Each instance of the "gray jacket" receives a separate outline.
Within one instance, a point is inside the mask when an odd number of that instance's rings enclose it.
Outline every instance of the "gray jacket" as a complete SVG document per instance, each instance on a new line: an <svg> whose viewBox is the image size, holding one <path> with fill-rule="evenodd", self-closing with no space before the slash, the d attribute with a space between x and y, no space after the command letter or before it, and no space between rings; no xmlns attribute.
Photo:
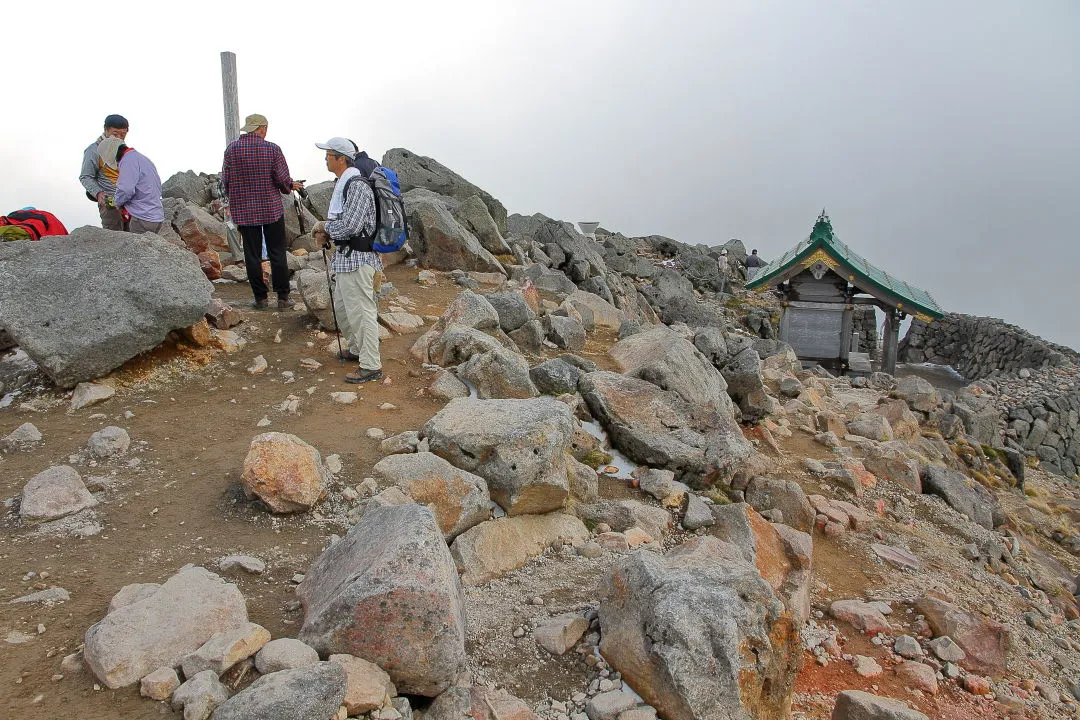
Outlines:
<svg viewBox="0 0 1080 720"><path fill-rule="evenodd" d="M104 192L110 196L115 194L116 184L102 172L100 161L97 151L98 144L104 138L100 137L85 149L79 179L86 192L96 199L98 192Z"/></svg>

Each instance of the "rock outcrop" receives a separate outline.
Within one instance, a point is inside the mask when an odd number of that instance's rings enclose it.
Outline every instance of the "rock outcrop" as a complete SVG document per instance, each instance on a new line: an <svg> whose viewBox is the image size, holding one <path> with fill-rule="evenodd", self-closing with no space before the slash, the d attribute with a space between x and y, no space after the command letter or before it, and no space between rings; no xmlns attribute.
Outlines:
<svg viewBox="0 0 1080 720"><path fill-rule="evenodd" d="M9 332L17 343L57 385L67 388L110 372L131 358L160 344L170 332L200 322L210 303L212 286L206 279L195 256L152 235L138 235L83 226L68 236L48 237L38 242L3 243L0 247L0 327Z"/></svg>

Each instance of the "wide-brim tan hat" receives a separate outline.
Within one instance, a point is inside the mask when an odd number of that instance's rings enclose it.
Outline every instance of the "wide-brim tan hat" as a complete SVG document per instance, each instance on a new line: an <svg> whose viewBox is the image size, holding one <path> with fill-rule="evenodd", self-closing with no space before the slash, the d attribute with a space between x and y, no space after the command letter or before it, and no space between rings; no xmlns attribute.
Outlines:
<svg viewBox="0 0 1080 720"><path fill-rule="evenodd" d="M251 132L262 126L267 126L268 124L266 117L260 114L250 114L245 119L245 125L239 130L242 132Z"/></svg>

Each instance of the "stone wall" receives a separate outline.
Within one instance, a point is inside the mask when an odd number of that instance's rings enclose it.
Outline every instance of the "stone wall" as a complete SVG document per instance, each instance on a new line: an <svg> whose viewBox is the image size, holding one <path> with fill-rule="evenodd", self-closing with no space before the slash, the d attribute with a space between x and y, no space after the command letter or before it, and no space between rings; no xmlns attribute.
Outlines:
<svg viewBox="0 0 1080 720"><path fill-rule="evenodd" d="M869 353L872 359L878 359L878 331L877 316L874 307L867 306L865 307L856 307L853 318L853 330L859 335L858 348L859 352Z"/></svg>
<svg viewBox="0 0 1080 720"><path fill-rule="evenodd" d="M951 314L942 319L928 323L914 319L907 335L900 343L898 359L902 362L917 363L927 362L951 366L969 380L976 380L1000 373L1011 373L1025 368L1062 367L1076 363L1080 355L1071 349L1053 344L1022 329L998 319L956 314Z"/></svg>
<svg viewBox="0 0 1080 720"><path fill-rule="evenodd" d="M1025 450L1037 454L1043 469L1068 476L1076 475L1080 466L1080 392L1073 392L1067 395L1046 398L1023 406L1008 408L1006 437Z"/></svg>

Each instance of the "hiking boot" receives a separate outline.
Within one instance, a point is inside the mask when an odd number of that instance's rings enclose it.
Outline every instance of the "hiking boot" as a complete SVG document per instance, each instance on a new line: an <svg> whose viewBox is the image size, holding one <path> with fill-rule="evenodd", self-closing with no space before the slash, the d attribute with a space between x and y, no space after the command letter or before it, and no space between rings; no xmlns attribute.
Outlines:
<svg viewBox="0 0 1080 720"><path fill-rule="evenodd" d="M267 309L269 306L267 298L256 298L250 305L251 309L258 310Z"/></svg>
<svg viewBox="0 0 1080 720"><path fill-rule="evenodd" d="M347 349L338 350L337 357L342 360L357 362L359 360L359 356Z"/></svg>
<svg viewBox="0 0 1080 720"><path fill-rule="evenodd" d="M382 378L382 374L381 370L367 370L360 367L358 370L343 377L346 383L359 384L371 381L375 381Z"/></svg>
<svg viewBox="0 0 1080 720"><path fill-rule="evenodd" d="M287 295L279 296L277 302L277 309L282 310L290 309L296 307L296 302Z"/></svg>

